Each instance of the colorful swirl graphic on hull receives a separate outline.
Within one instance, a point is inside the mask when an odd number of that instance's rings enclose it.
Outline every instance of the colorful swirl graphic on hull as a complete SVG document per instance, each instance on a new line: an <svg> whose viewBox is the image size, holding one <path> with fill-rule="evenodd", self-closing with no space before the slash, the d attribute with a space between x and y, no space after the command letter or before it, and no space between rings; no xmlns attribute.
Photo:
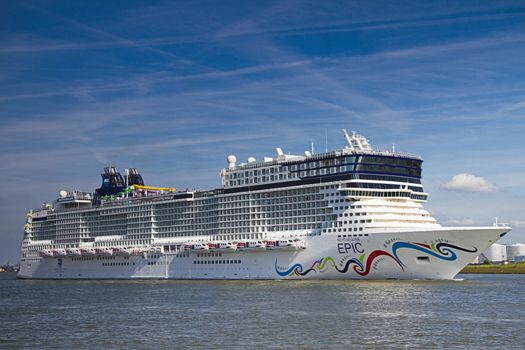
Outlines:
<svg viewBox="0 0 525 350"><path fill-rule="evenodd" d="M284 277L289 276L305 276L312 272L324 272L331 267L340 273L345 273L351 268L356 273L361 276L365 276L369 274L371 270L373 262L379 257L384 256L392 259L404 271L406 266L400 259L398 255L398 250L403 249L410 249L419 251L442 260L450 261L454 261L458 258L455 250L471 253L478 252L477 248L468 249L451 244L442 242L429 244L423 243L415 243L397 241L391 247L391 253L383 250L375 250L368 254L363 254L358 258L352 258L348 260L340 267L332 257L330 256L316 260L309 268L305 269L301 264L297 263L285 270L280 269L276 259L275 268L277 274Z"/></svg>

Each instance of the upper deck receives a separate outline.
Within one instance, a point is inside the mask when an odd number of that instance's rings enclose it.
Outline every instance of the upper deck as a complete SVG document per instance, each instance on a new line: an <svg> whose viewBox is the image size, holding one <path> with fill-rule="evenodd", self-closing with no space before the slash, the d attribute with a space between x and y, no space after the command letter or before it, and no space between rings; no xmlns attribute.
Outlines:
<svg viewBox="0 0 525 350"><path fill-rule="evenodd" d="M350 136L344 131L349 145L340 150L315 154L306 151L304 156L284 154L283 149L277 148L277 157L266 157L261 161L257 161L251 156L247 163L236 164L236 157L231 154L228 158L228 167L223 169L220 173L224 188L228 188L261 184L284 182L319 177L334 177L340 175L359 174L376 176L377 180L420 183L422 160L420 156L392 151L374 151L364 136L354 134Z"/></svg>
<svg viewBox="0 0 525 350"><path fill-rule="evenodd" d="M103 177L103 187L107 182L109 175L120 178L117 195L97 197L97 193L73 192L61 191L60 196L54 203L45 205L41 210L48 212L59 212L79 210L95 210L102 207L108 207L174 200L188 200L219 195L306 185L339 181L360 182L346 186L354 188L358 187L377 188L405 188L418 192L423 192L420 181L422 160L420 156L416 155L391 151L374 151L365 137L355 134L349 135L345 130L345 136L348 142L347 146L339 150L314 154L306 151L304 155L294 155L286 154L278 147L276 157L266 157L261 161L257 161L251 156L246 163L236 164L235 156L228 156L228 167L221 170L222 187L210 190L188 190L174 192L168 187L165 192L160 188L144 186L140 176L141 185L134 189L128 179L128 170L125 179L121 177L115 167L106 168ZM362 182L378 182L399 183L393 187L389 185L373 186ZM142 188L154 188L162 190L156 191L142 190ZM114 171L108 175L108 169Z"/></svg>

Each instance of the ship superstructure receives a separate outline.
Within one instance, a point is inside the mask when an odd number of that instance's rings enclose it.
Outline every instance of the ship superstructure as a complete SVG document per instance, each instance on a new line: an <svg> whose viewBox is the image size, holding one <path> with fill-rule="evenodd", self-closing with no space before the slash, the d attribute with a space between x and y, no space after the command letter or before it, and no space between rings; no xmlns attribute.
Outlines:
<svg viewBox="0 0 525 350"><path fill-rule="evenodd" d="M25 278L233 278L451 278L478 254L511 229L504 227L474 228L442 228L422 205L428 197L421 184L421 157L409 154L373 150L366 138L356 134L350 135L344 130L347 146L337 151L314 154L290 155L277 148L275 157L265 157L260 161L250 157L246 163L237 164L236 156L227 156L228 165L220 172L222 188L203 191L146 186L137 169L127 169L123 177L114 166L105 168L101 187L93 193L61 191L57 200L29 213L22 246L22 260L19 276Z"/></svg>

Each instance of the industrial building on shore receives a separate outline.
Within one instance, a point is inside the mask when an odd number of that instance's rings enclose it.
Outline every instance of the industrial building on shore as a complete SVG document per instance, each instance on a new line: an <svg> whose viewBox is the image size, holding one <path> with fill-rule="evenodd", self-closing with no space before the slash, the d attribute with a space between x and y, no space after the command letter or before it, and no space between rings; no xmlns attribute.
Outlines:
<svg viewBox="0 0 525 350"><path fill-rule="evenodd" d="M520 243L514 244L507 244L509 245L495 243L486 250L475 259L472 263L477 264L488 262L493 263L518 262L525 261L525 244Z"/></svg>

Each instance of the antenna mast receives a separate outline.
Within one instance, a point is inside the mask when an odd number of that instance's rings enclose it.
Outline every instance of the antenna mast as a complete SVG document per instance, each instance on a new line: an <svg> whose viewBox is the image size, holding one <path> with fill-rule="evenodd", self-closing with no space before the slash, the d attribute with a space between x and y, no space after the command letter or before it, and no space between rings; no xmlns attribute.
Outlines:
<svg viewBox="0 0 525 350"><path fill-rule="evenodd" d="M346 129L342 129L345 137L349 145L349 148L353 150L354 150L354 147L352 143L351 138Z"/></svg>
<svg viewBox="0 0 525 350"><path fill-rule="evenodd" d="M327 134L327 130L325 127L325 151L327 154L328 150L328 139Z"/></svg>

